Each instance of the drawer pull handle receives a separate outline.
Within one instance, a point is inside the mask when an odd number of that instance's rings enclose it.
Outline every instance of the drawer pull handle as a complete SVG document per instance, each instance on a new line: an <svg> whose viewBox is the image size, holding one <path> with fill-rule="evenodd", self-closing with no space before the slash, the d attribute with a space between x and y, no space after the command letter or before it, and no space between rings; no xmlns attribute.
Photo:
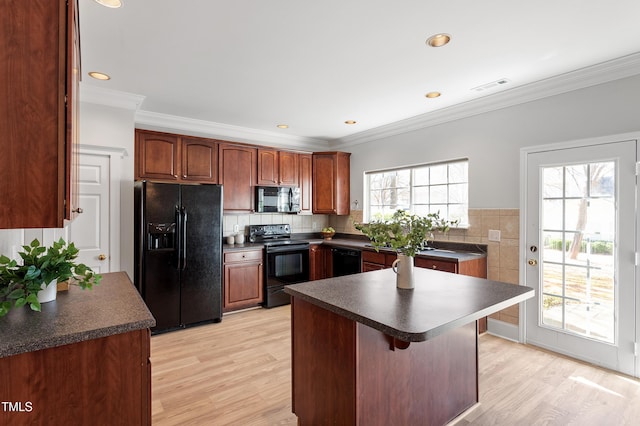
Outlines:
<svg viewBox="0 0 640 426"><path fill-rule="evenodd" d="M436 265L432 265L432 269L437 269Z"/></svg>

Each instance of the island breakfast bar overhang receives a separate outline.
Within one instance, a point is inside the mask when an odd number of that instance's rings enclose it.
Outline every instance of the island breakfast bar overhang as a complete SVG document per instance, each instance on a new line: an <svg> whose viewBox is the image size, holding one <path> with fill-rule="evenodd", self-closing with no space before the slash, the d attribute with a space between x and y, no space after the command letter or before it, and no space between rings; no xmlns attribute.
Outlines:
<svg viewBox="0 0 640 426"><path fill-rule="evenodd" d="M298 424L382 425L397 424L445 425L478 402L478 343L476 320L534 296L534 290L528 287L420 268L414 270L416 286L413 290L396 289L395 274L388 269L298 284L284 288L292 297L292 385L293 411L298 417Z"/></svg>

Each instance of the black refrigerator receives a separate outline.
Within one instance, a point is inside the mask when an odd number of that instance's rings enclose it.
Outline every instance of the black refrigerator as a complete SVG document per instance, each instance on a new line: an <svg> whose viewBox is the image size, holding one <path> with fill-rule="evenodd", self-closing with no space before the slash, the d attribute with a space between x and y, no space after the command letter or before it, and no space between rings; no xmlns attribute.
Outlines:
<svg viewBox="0 0 640 426"><path fill-rule="evenodd" d="M222 185L179 184L138 181L134 185L135 202L135 284L156 321L156 326L151 330L155 333L204 322L220 322L222 314Z"/></svg>

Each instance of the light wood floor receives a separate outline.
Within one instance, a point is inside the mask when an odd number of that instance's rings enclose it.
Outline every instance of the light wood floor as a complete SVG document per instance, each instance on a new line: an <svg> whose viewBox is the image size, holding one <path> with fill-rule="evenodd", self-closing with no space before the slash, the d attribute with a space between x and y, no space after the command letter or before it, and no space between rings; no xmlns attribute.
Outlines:
<svg viewBox="0 0 640 426"><path fill-rule="evenodd" d="M222 322L154 336L151 340L153 425L296 425L296 418L291 412L290 345L290 308L286 306L281 308L252 310L225 316ZM640 425L640 381L532 347L514 343L486 334L480 337L480 405L460 421L458 425Z"/></svg>

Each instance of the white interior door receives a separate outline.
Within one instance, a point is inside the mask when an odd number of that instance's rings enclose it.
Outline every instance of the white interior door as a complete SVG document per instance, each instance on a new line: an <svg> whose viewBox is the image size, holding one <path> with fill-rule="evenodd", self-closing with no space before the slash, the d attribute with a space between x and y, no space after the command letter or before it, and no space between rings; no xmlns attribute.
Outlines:
<svg viewBox="0 0 640 426"><path fill-rule="evenodd" d="M103 273L110 272L109 216L110 206L110 157L105 155L87 154L81 154L79 166L79 206L84 211L69 225L70 239L80 251L78 261L92 268L96 272Z"/></svg>
<svg viewBox="0 0 640 426"><path fill-rule="evenodd" d="M610 143L527 154L526 223L526 284L536 289L536 296L526 303L526 342L635 376L636 292L635 244L636 240L636 140Z"/></svg>

